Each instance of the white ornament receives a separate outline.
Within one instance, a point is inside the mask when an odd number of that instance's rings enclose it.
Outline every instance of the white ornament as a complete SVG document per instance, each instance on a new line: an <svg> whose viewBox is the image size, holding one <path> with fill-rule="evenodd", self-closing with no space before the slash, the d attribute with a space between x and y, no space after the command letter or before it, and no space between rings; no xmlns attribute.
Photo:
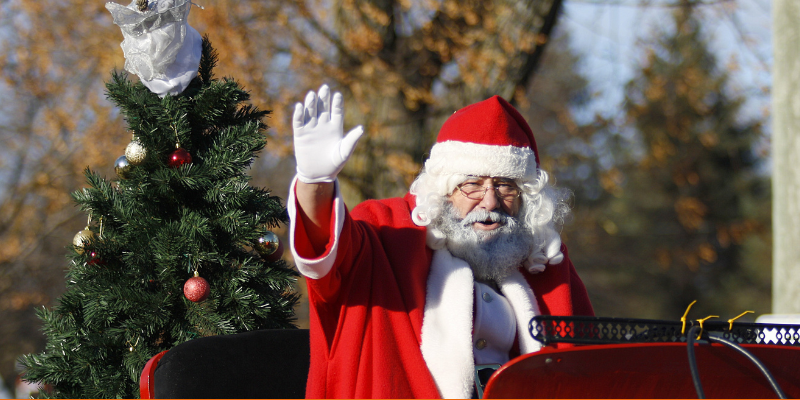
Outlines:
<svg viewBox="0 0 800 400"><path fill-rule="evenodd" d="M126 148L125 152L125 156L129 164L134 165L139 165L145 160L147 153L146 149L142 143L138 139L134 139Z"/></svg>

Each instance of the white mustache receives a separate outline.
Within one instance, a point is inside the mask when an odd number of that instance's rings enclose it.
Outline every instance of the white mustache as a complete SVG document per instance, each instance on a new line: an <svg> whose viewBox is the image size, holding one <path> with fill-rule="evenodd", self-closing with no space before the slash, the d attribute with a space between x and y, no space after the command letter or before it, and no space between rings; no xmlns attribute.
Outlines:
<svg viewBox="0 0 800 400"><path fill-rule="evenodd" d="M475 209L466 215L460 223L465 227L471 226L474 222L483 222L485 221L498 222L502 225L506 225L507 221L510 216L503 211L490 211L483 209Z"/></svg>

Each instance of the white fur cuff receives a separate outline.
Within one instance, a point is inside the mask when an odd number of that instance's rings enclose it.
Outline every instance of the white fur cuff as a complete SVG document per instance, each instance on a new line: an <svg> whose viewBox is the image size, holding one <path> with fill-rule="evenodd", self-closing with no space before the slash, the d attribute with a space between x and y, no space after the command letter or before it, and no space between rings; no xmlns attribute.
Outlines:
<svg viewBox="0 0 800 400"><path fill-rule="evenodd" d="M339 188L338 181L334 183L334 217L332 221L335 225L333 243L331 249L327 254L315 259L309 259L301 257L297 252L295 243L297 214L297 210L295 190L297 182L296 176L291 183L287 205L287 212L290 220L289 231L289 242L294 261L299 271L304 275L312 279L318 279L326 276L333 266L336 257L345 215L344 203ZM309 240L306 238L298 238L301 240Z"/></svg>

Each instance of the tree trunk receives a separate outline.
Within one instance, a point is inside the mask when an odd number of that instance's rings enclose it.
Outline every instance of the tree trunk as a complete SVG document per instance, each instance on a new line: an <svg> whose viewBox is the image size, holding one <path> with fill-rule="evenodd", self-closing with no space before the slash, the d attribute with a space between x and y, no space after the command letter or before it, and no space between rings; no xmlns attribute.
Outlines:
<svg viewBox="0 0 800 400"><path fill-rule="evenodd" d="M800 3L795 0L772 0L774 59L772 96L773 106L773 134L772 143L773 165L773 263L773 314L800 313L800 167L797 162L800 158L800 48L797 43L800 38L800 27L797 23L800 18Z"/></svg>

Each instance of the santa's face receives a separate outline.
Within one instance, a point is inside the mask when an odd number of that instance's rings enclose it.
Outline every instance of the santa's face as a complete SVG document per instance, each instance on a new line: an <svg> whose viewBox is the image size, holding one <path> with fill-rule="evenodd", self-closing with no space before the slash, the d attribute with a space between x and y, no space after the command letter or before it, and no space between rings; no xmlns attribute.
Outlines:
<svg viewBox="0 0 800 400"><path fill-rule="evenodd" d="M519 213L521 204L520 191L513 180L484 177L474 177L459 185L452 195L445 199L444 210L441 216L433 224L447 236L446 246L453 255L466 261L471 266L476 278L483 280L501 281L512 271L517 268L530 253L533 243L532 231L516 218Z"/></svg>
<svg viewBox="0 0 800 400"><path fill-rule="evenodd" d="M521 201L519 194L519 189L513 179L492 177L470 177L456 188L450 196L450 200L462 219L475 210L500 211L514 218L519 212ZM498 221L485 220L472 223L472 229L487 231L498 229L502 224Z"/></svg>
<svg viewBox="0 0 800 400"><path fill-rule="evenodd" d="M512 271L520 266L523 261L530 253L534 243L531 230L523 223L501 209L496 209L491 211L476 207L465 216L461 217L453 202L445 201L442 215L434 222L434 226L444 233L446 237L446 246L453 256L466 261L472 268L475 277L480 280L500 282ZM481 230L478 226L487 225L494 228Z"/></svg>

